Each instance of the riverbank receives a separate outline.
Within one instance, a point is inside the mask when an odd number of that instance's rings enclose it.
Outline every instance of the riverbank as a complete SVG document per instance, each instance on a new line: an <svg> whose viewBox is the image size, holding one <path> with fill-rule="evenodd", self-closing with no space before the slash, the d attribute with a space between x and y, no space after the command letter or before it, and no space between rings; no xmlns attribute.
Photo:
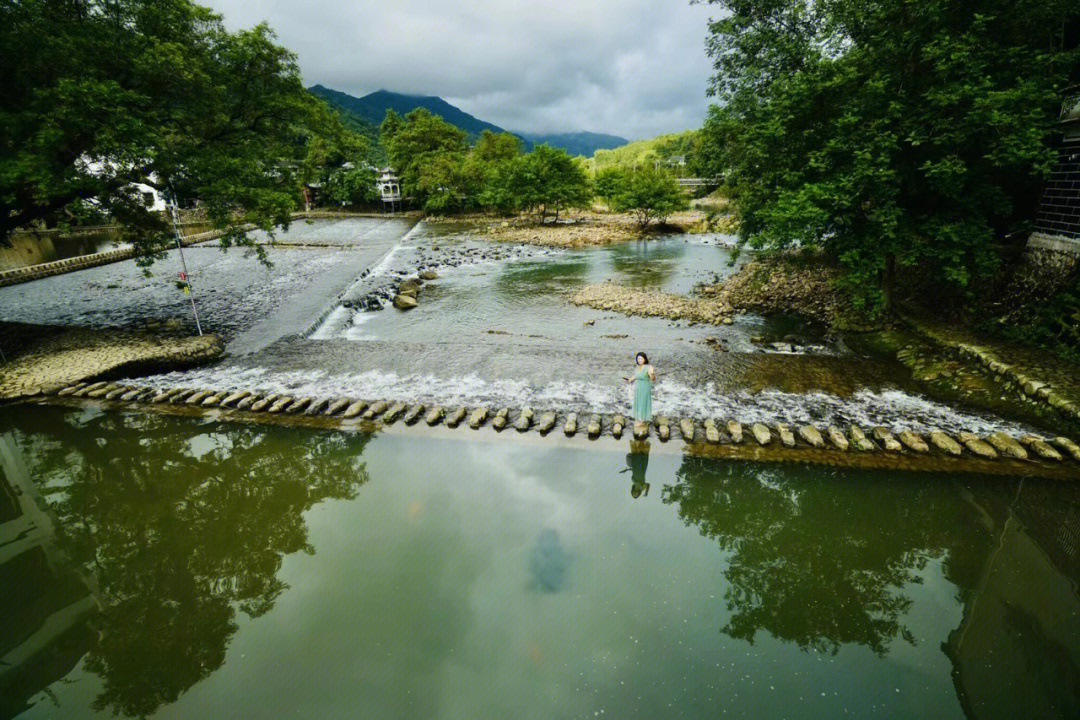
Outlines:
<svg viewBox="0 0 1080 720"><path fill-rule="evenodd" d="M11 400L56 392L64 387L101 378L126 376L190 368L218 359L223 353L222 341L215 335L191 336L160 334L118 330L50 327L0 322L0 346L5 360L0 366L0 400Z"/></svg>

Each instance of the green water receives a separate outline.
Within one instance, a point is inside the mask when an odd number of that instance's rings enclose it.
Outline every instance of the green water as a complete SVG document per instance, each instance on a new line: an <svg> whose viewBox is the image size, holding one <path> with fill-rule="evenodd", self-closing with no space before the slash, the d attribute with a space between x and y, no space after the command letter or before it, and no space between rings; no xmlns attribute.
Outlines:
<svg viewBox="0 0 1080 720"><path fill-rule="evenodd" d="M388 434L377 436L57 408L8 406L0 417L0 458L4 472L0 502L0 718L80 718L112 715L170 718L381 718L576 717L915 718L1077 717L1080 713L1080 488L1063 483L704 461L653 446L647 458L619 451Z"/></svg>

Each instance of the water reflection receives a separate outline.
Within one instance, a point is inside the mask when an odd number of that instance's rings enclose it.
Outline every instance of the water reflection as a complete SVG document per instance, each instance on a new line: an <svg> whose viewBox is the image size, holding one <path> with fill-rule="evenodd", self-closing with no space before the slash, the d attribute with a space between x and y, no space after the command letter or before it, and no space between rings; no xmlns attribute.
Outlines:
<svg viewBox="0 0 1080 720"><path fill-rule="evenodd" d="M979 478L966 485L957 479L952 492L920 479L889 474L816 471L741 464L721 464L687 457L677 472L677 482L662 489L664 502L674 504L682 520L717 542L728 558L724 599L731 616L720 632L752 644L761 632L806 650L835 655L844 645L861 645L884 657L900 642L914 645L922 641L909 626L914 589L926 581L928 563L938 563L963 605L963 620L941 648L953 663L953 680L967 717L1080 717L1080 512L1072 486L1042 482L1017 483Z"/></svg>
<svg viewBox="0 0 1080 720"><path fill-rule="evenodd" d="M630 450L625 459L626 467L620 473L631 472L631 496L635 499L643 495L647 496L650 486L646 479L649 457L650 445L648 441L631 441Z"/></svg>
<svg viewBox="0 0 1080 720"><path fill-rule="evenodd" d="M169 702L223 665L229 639L237 629L236 612L255 618L269 611L287 586L277 577L283 556L296 552L315 553L308 541L304 512L323 500L352 498L368 476L360 457L370 437L329 433L296 435L280 429L183 423L155 416L104 415L87 419L72 412L64 416L66 428L32 426L38 416L27 415L18 435L20 444L34 447L34 480L46 482L50 510L58 517L56 543L78 568L86 568L99 583L101 610L91 623L99 638L85 657L85 667L101 677L103 688L92 705L96 709L140 718Z"/></svg>

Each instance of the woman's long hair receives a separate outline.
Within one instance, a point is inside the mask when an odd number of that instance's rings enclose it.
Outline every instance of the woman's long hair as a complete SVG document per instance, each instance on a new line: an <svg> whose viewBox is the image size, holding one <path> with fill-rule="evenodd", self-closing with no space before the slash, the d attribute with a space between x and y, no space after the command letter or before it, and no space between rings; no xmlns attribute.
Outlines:
<svg viewBox="0 0 1080 720"><path fill-rule="evenodd" d="M636 354L635 359L635 363L637 360L637 358L644 358L644 364L647 365L649 364L649 360L647 354L643 351Z"/></svg>

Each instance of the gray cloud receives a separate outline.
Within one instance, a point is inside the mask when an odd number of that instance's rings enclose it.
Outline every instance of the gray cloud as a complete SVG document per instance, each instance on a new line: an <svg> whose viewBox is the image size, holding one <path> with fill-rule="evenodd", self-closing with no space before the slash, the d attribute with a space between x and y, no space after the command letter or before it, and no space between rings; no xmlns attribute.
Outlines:
<svg viewBox="0 0 1080 720"><path fill-rule="evenodd" d="M700 126L707 104L705 89L711 66L703 51L706 23L716 10L680 0L560 0L524 3L518 0L390 0L383 2L336 0L201 0L222 14L231 30L268 21L282 43L297 53L306 84L320 84L359 96L378 89L414 94L438 95L478 117L508 129L527 132L595 131L616 133L634 139Z"/></svg>

